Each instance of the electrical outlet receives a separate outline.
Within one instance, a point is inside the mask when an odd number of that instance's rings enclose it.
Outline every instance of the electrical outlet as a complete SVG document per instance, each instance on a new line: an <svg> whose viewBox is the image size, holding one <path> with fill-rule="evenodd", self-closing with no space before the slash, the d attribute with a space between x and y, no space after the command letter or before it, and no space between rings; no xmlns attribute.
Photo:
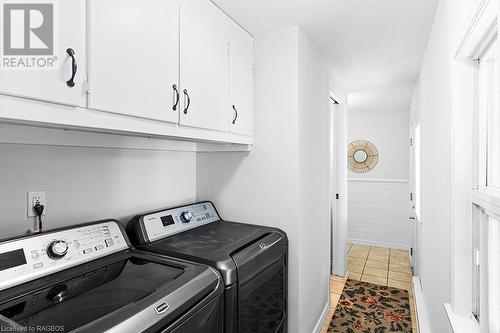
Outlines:
<svg viewBox="0 0 500 333"><path fill-rule="evenodd" d="M47 210L46 193L45 191L31 191L33 192L28 192L27 199L27 217L33 217L35 216L35 212L33 211L33 207L38 203L42 205L44 205L44 211L42 215L46 215Z"/></svg>

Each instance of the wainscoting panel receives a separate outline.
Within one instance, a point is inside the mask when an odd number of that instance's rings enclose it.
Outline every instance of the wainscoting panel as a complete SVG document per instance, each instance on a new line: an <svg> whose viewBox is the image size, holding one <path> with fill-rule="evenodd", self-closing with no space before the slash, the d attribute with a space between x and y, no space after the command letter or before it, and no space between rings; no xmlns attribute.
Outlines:
<svg viewBox="0 0 500 333"><path fill-rule="evenodd" d="M349 205L349 214L348 237L350 242L406 249L410 248L411 230L409 220L409 187L408 180L390 179L371 179L364 178L360 179L349 179L349 195L348 199Z"/></svg>

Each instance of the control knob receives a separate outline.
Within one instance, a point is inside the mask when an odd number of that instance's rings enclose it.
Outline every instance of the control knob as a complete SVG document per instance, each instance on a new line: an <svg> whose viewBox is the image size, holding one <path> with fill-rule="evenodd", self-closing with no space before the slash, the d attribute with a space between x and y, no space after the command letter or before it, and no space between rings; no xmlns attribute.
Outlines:
<svg viewBox="0 0 500 333"><path fill-rule="evenodd" d="M185 211L187 212L182 212L180 215L181 222L184 223L189 223L193 218L194 217L192 212L191 212Z"/></svg>
<svg viewBox="0 0 500 333"><path fill-rule="evenodd" d="M47 249L47 253L50 258L55 259L60 259L64 257L67 254L68 250L68 245L66 241L61 240L57 240L50 243Z"/></svg>

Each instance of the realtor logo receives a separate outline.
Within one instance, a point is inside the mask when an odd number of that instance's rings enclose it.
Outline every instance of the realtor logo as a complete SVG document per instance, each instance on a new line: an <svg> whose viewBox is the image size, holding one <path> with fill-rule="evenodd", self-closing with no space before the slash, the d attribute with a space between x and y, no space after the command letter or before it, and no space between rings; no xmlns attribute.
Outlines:
<svg viewBox="0 0 500 333"><path fill-rule="evenodd" d="M54 3L3 3L3 49L2 68L17 69L33 69L52 68L56 59L54 56L54 37L55 33L54 16Z"/></svg>
<svg viewBox="0 0 500 333"><path fill-rule="evenodd" d="M54 46L53 43L54 31L53 4L4 4L3 19L4 17L4 55L52 55Z"/></svg>

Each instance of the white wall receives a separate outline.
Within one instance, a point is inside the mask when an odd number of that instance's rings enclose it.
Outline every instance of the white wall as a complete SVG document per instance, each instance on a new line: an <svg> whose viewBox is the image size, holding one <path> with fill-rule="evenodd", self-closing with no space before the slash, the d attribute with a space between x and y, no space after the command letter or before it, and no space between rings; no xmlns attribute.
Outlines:
<svg viewBox="0 0 500 333"><path fill-rule="evenodd" d="M355 173L349 170L349 178L376 178L399 179L409 179L409 128L410 124L409 119L409 113L407 109L388 110L366 109L357 110L349 109L348 116L348 143L360 139L368 140L377 146L380 154L378 164L374 169L367 173L361 174Z"/></svg>
<svg viewBox="0 0 500 333"><path fill-rule="evenodd" d="M330 266L330 251L331 206L330 189L331 185L329 174L331 148L330 135L331 113L330 104L329 77L327 67L312 44L304 33L299 32L299 115L298 119L299 125L299 202L300 206L299 225L300 242L299 247L299 291L301 306L299 320L300 332L310 332L317 323L319 317L328 301Z"/></svg>
<svg viewBox="0 0 500 333"><path fill-rule="evenodd" d="M287 232L290 241L289 272L289 333L312 332L328 302L329 248L329 232L328 171L329 157L328 70L299 28L295 27L255 37L255 128L254 147L250 153L235 153L198 154L197 165L197 196L199 200L210 199L214 201L225 219L280 227Z"/></svg>
<svg viewBox="0 0 500 333"><path fill-rule="evenodd" d="M409 197L409 114L408 110L387 110L375 108L371 109L366 107L361 109L350 109L348 113L348 143L360 139L365 139L376 145L379 152L379 160L377 166L368 173L355 173L349 170L348 197L349 206L348 240L353 243L362 243L395 248L410 248Z"/></svg>
<svg viewBox="0 0 500 333"><path fill-rule="evenodd" d="M422 223L418 227L418 268L432 330L436 332L450 332L450 327L447 321L443 304L449 301L450 263L450 255L449 251L450 241L450 218L449 214L450 200L450 147L451 143L450 114L450 62L451 58L450 25L450 17L448 13L452 10L449 1L442 1L438 6L433 28L422 66L417 93L417 103L416 108L421 115L422 137L422 157L421 178L422 204L421 217Z"/></svg>
<svg viewBox="0 0 500 333"><path fill-rule="evenodd" d="M33 226L33 218L26 219L27 192L31 190L43 190L47 192L47 214L43 219L45 229L76 224L104 218L118 218L125 224L131 216L143 211L184 203L191 202L195 199L196 161L196 153L172 152L158 152L135 150L63 147L7 144L0 144L0 232L1 238L22 234Z"/></svg>
<svg viewBox="0 0 500 333"><path fill-rule="evenodd" d="M350 180L348 184L349 191L348 222L348 241L355 244L367 244L384 247L407 249L410 247L411 226L409 220L409 188L407 182L379 180L372 181Z"/></svg>
<svg viewBox="0 0 500 333"><path fill-rule="evenodd" d="M255 72L254 91L255 95L254 104L255 109L254 118L255 129L254 134L254 143L251 153L197 153L197 200L209 199L213 201L224 219L278 227L282 229L289 235L289 332L299 332L299 304L298 283L299 275L298 190L297 182L298 172L297 120L298 116L298 75L297 71L298 57L297 28L291 28L268 34L257 36L254 43L254 62Z"/></svg>
<svg viewBox="0 0 500 333"><path fill-rule="evenodd" d="M463 35L476 6L480 2L476 0L457 1L451 0L441 0L438 6L432 31L424 58L412 107L416 111L421 122L422 132L422 148L421 185L422 197L421 222L417 227L417 264L431 329L435 332L452 332L442 304L450 302L453 279L451 272L452 258L450 250L453 239L452 225L460 221L451 219L452 175L451 170L455 167L452 157L452 144L453 102L461 100L462 96L452 93L453 79L453 59L458 46L459 37ZM470 151L470 147L464 147L463 153ZM467 135L463 132L455 135ZM467 291L463 289L464 296Z"/></svg>

